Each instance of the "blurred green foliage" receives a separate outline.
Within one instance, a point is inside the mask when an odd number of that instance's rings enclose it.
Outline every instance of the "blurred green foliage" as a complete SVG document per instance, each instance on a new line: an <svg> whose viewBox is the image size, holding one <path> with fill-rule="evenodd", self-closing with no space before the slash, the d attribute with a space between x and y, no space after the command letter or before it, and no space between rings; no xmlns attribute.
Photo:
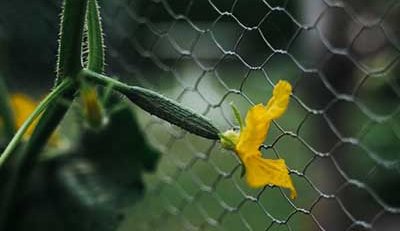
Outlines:
<svg viewBox="0 0 400 231"><path fill-rule="evenodd" d="M8 230L43 230L50 226L52 230L114 230L124 218L123 210L126 206L130 206L143 196L144 185L142 181L142 172L147 171L154 171L160 153L149 145L138 124L131 107L127 103L117 97L113 97L109 105L118 105L118 109L109 114L109 123L98 130L94 130L81 123L79 143L71 150L66 153L61 153L52 158L44 160L35 168L34 175L26 188L20 193L18 203L13 209L13 214L8 221Z"/></svg>

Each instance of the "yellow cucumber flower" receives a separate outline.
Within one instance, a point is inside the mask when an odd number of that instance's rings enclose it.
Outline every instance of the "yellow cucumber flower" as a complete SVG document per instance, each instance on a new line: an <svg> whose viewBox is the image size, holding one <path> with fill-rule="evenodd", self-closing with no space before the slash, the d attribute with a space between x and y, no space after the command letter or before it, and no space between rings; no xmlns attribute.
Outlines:
<svg viewBox="0 0 400 231"><path fill-rule="evenodd" d="M12 111L14 116L14 121L16 129L17 128L21 127L24 122L35 109L37 104L37 102L33 100L29 97L23 94L19 93L15 93L11 95L10 100L10 106L12 107ZM31 135L36 124L36 121L30 125L24 136L26 139L26 137Z"/></svg>
<svg viewBox="0 0 400 231"><path fill-rule="evenodd" d="M10 104L13 113L15 126L17 129L22 126L22 125L25 121L35 109L38 103L37 102L26 95L21 93L15 93L10 95ZM29 127L24 135L24 139L26 139L30 137L38 121L39 120L35 120ZM59 138L57 134L53 134L50 138L48 143L52 146L56 146L58 144Z"/></svg>
<svg viewBox="0 0 400 231"><path fill-rule="evenodd" d="M258 104L252 107L247 113L244 126L243 126L240 118L237 118L241 127L240 133L232 130L227 131L221 135L221 143L223 147L234 151L240 158L245 168L245 178L249 186L255 188L262 187L266 185L273 185L289 189L291 192L291 199L296 198L297 194L289 174L288 169L283 159L272 160L263 158L259 149L266 138L272 120L279 118L287 109L292 88L288 82L284 81L279 81L273 91L273 95L266 105ZM238 114L236 110L234 114Z"/></svg>

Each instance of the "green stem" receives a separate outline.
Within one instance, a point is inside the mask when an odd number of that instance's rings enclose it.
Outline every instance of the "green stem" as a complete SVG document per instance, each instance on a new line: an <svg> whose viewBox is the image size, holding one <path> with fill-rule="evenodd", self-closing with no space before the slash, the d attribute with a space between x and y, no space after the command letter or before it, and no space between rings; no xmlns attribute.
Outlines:
<svg viewBox="0 0 400 231"><path fill-rule="evenodd" d="M14 121L12 109L10 104L8 92L5 83L4 79L0 75L0 114L2 121L6 139L9 140L13 137L14 134L16 129L15 126L15 121Z"/></svg>
<svg viewBox="0 0 400 231"><path fill-rule="evenodd" d="M82 62L82 47L83 31L85 19L87 3L87 0L65 0L64 3L61 22L60 38L58 55L57 70L57 74L56 85L63 78L67 76L76 77L79 72L83 67Z"/></svg>
<svg viewBox="0 0 400 231"><path fill-rule="evenodd" d="M98 73L103 73L104 69L104 45L102 28L100 14L98 5L97 0L88 0L87 18L88 38L88 45L89 49L88 60L88 69Z"/></svg>
<svg viewBox="0 0 400 231"><path fill-rule="evenodd" d="M86 69L82 71L83 77L104 86L108 86L111 84L113 88L124 95L139 107L148 112L155 115L160 118L178 126L190 132L208 139L218 140L220 131L205 117L182 105L177 102L167 98L154 91L136 86L131 86L109 77L108 77Z"/></svg>
<svg viewBox="0 0 400 231"><path fill-rule="evenodd" d="M5 185L1 200L0 209L0 230L2 230L9 224L7 224L9 213L12 209L18 195L18 190L23 190L38 160L38 157L41 151L69 109L69 106L60 101L66 100L70 101L73 100L75 90L74 85L70 85L60 97L44 111L24 150L19 153L18 157L15 161L15 166L10 171L8 175L8 179Z"/></svg>
<svg viewBox="0 0 400 231"><path fill-rule="evenodd" d="M69 104L65 104L64 101L73 101L75 92L75 85L69 85L64 91L64 93L52 104L47 108L41 117L26 146L25 148L23 157L19 168L22 175L26 177L28 172L32 171L33 167L36 162L38 156L45 145L67 112L69 108Z"/></svg>
<svg viewBox="0 0 400 231"><path fill-rule="evenodd" d="M20 142L23 136L29 127L40 115L48 106L51 103L56 99L68 89L69 89L72 84L72 80L68 79L63 81L43 99L40 103L27 119L22 125L9 143L4 151L0 157L0 169L8 158L14 151Z"/></svg>
<svg viewBox="0 0 400 231"><path fill-rule="evenodd" d="M14 207L16 192L24 188L26 182L38 158L37 158L50 136L63 118L69 107L65 104L59 103L58 97L62 96L69 100L73 99L76 88L74 81L83 67L82 62L82 44L84 27L87 4L87 0L63 0L63 6L60 33L57 67L57 77L55 83L55 89L37 106L35 110L23 124L12 139L0 157L0 170L3 170L4 165L17 147L27 129L33 122L38 117L44 112L35 129L25 149L17 156L15 164L7 178L5 184L4 193L0 206L0 229L3 230L9 217L8 216L10 212Z"/></svg>
<svg viewBox="0 0 400 231"><path fill-rule="evenodd" d="M16 200L17 193L19 189L23 189L26 182L31 173L41 151L47 141L66 113L69 107L59 101L66 100L72 100L75 91L73 84L69 84L63 89L62 96L56 99L54 103L50 105L43 113L24 150L15 158L14 167L9 170L7 178L7 181L2 184L3 187L0 208L0 230L3 230L7 225L10 211L11 211ZM58 86L62 87L66 84L62 83ZM70 80L66 81L70 83Z"/></svg>

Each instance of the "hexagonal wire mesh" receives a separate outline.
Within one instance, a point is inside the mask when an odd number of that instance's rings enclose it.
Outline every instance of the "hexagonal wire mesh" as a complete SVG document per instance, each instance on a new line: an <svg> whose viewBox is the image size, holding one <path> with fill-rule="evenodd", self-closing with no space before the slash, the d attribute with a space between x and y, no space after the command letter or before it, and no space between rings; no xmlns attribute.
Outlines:
<svg viewBox="0 0 400 231"><path fill-rule="evenodd" d="M398 1L319 0L297 1L194 0L176 1L169 0L149 1L121 0L103 3L102 7L109 50L108 67L111 72L125 77L124 81L147 86L173 98L207 116L223 130L234 126L228 102L236 102L243 114L254 103L264 102L270 97L272 86L280 79L286 79L294 85L294 92L288 111L284 117L275 122L262 149L264 155L271 158L280 157L286 159L299 194L299 198L293 201L280 188L266 187L260 190L249 189L240 178L240 163L233 153L221 150L218 144L192 135L145 114L141 117L148 136L165 152L156 175L147 177L148 192L144 201L129 213L128 220L122 229L166 230L393 230L399 226L400 202L395 194L399 187L400 93L399 62L400 34L397 28L400 17L400 5Z"/></svg>
<svg viewBox="0 0 400 231"><path fill-rule="evenodd" d="M250 189L240 177L241 165L235 154L222 150L217 143L192 135L138 110L144 129L150 138L164 153L156 174L146 176L147 193L144 201L127 212L127 220L120 230L375 230L395 230L399 225L400 201L396 194L399 190L400 90L399 64L400 38L397 22L400 18L400 1L324 0L285 1L267 0L151 0L116 0L101 2L108 51L107 64L108 73L121 77L123 81L151 88L179 101L210 118L222 131L235 125L228 105L233 100L243 115L252 104L266 101L270 96L273 85L280 79L287 79L295 88L287 113L273 125L262 151L267 158L281 157L286 160L299 195L296 200L290 200L285 191L275 187L266 187L260 190ZM58 5L51 1L44 0L45 4L31 3L39 9L52 7L41 23L55 29L50 33L55 36ZM39 59L48 64L48 49ZM9 18L21 16L10 11ZM3 30L10 30L2 22ZM36 37L29 36L31 43ZM22 31L16 31L17 38Z"/></svg>

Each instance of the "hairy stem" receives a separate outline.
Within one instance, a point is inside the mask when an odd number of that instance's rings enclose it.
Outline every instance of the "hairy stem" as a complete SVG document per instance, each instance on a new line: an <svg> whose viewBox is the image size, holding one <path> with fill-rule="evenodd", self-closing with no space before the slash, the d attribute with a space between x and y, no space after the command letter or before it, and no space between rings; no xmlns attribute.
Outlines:
<svg viewBox="0 0 400 231"><path fill-rule="evenodd" d="M102 27L100 14L98 5L97 0L88 0L87 18L88 38L88 45L89 49L88 60L88 64L87 68L98 73L103 73L104 69L104 45Z"/></svg>
<svg viewBox="0 0 400 231"><path fill-rule="evenodd" d="M64 0L61 23L60 36L58 55L57 70L57 75L56 84L58 84L61 79L67 76L72 77L76 77L78 72L83 68L82 61L82 47L83 31L85 19L87 4L87 0Z"/></svg>

